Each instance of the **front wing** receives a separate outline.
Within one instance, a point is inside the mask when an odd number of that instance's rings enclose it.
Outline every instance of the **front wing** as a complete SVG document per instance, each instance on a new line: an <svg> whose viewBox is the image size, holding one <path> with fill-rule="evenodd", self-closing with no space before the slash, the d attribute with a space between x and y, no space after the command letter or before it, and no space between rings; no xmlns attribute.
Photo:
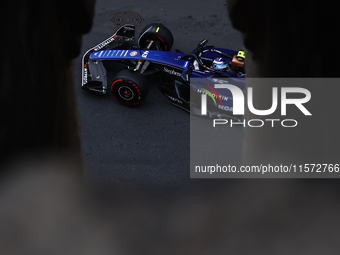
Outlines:
<svg viewBox="0 0 340 255"><path fill-rule="evenodd" d="M135 36L135 26L127 24L119 28L113 35L94 47L90 49L83 55L82 62L82 89L94 91L101 94L105 94L107 87L107 73L102 61L93 60L89 57L92 53L97 51L116 48L121 46L126 43L133 41Z"/></svg>

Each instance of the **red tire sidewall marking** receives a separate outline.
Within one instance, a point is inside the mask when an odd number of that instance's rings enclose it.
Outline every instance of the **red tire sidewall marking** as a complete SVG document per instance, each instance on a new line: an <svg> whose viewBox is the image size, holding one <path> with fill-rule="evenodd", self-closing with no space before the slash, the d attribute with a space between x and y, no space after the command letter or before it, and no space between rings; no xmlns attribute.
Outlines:
<svg viewBox="0 0 340 255"><path fill-rule="evenodd" d="M135 88L137 91L139 95L140 96L141 96L141 92L137 85L136 84L132 84Z"/></svg>
<svg viewBox="0 0 340 255"><path fill-rule="evenodd" d="M123 79L119 79L115 81L114 81L111 86L111 91L113 91L113 88L114 84L120 81L123 81Z"/></svg>
<svg viewBox="0 0 340 255"><path fill-rule="evenodd" d="M163 43L165 47L165 51L167 51L167 46L164 39L162 38L158 35L157 36Z"/></svg>

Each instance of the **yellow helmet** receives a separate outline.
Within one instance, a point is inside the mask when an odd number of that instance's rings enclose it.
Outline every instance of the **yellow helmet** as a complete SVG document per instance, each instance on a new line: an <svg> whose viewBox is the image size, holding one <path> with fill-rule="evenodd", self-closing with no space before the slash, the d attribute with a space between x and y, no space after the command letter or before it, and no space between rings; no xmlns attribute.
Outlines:
<svg viewBox="0 0 340 255"><path fill-rule="evenodd" d="M245 59L245 55L244 51L238 51L238 53L236 57L238 60L243 61Z"/></svg>

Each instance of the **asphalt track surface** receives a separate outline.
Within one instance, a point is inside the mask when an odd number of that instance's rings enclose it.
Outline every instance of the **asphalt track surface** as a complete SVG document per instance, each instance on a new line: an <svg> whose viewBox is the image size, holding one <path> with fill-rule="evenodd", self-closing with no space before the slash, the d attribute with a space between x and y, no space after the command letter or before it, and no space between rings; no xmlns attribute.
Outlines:
<svg viewBox="0 0 340 255"><path fill-rule="evenodd" d="M227 14L226 4L224 0L219 0L211 2L187 0L183 1L149 0L139 2L130 0L120 1L97 0L93 27L90 33L84 36L81 54L77 59L76 80L79 109L82 125L82 138L86 164L86 178L88 182L115 187L129 185L134 189L149 187L155 188L161 192L186 188L198 180L190 179L189 169L190 157L190 114L174 106L161 93L151 79L147 97L139 107L131 108L119 104L113 97L110 91L105 95L98 95L81 89L81 56L90 48L96 45L112 35L119 26L112 21L114 15L120 12L131 11L139 14L143 19L136 32L136 38L142 29L149 23L158 22L162 23L172 31L174 38L174 44L172 50L177 49L187 53L191 52L202 39L209 39L208 45L236 50L242 49L241 35L232 27ZM231 128L227 138L230 142L225 148L225 153L232 162L240 162L243 136L243 128ZM202 125L203 129L209 127Z"/></svg>

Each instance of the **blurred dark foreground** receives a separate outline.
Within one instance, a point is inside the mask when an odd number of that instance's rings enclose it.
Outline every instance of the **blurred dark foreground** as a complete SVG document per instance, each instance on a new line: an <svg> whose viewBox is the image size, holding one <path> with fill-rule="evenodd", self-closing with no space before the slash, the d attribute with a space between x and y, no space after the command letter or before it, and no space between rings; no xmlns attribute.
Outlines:
<svg viewBox="0 0 340 255"><path fill-rule="evenodd" d="M2 181L0 191L0 244L1 254L221 254L229 253L246 254L254 253L269 254L319 254L332 253L340 248L338 240L340 221L338 216L340 212L338 181L327 180L323 181L291 180L249 180L219 181L215 180L191 186L191 189L160 195L152 194L144 188L137 194L126 189L100 189L92 187L85 187L67 166L49 161L44 163L20 166L16 166L11 175Z"/></svg>

